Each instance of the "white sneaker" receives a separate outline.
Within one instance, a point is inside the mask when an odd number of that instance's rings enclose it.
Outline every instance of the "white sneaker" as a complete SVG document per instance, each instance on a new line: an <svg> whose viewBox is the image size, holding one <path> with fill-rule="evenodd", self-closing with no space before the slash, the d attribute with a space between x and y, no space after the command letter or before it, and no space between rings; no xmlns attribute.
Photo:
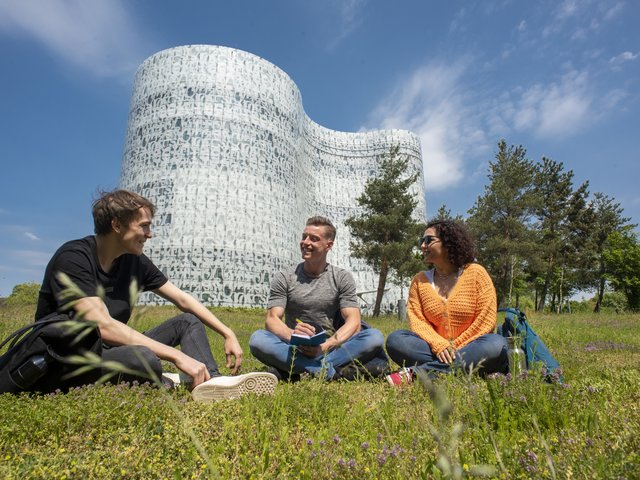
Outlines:
<svg viewBox="0 0 640 480"><path fill-rule="evenodd" d="M181 373L162 372L162 378L163 382L167 382L170 386L175 388L180 385L185 385L188 387L192 382L192 378L186 374Z"/></svg>
<svg viewBox="0 0 640 480"><path fill-rule="evenodd" d="M274 393L278 381L276 376L270 373L264 372L254 372L235 376L223 376L211 378L195 387L192 392L192 396L195 401L200 401L204 402L228 399L235 399L247 394L265 395Z"/></svg>

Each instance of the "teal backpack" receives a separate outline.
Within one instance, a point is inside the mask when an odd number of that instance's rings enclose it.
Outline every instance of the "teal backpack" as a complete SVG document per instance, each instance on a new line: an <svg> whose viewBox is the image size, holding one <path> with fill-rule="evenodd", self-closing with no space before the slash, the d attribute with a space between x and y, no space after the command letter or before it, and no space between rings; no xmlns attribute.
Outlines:
<svg viewBox="0 0 640 480"><path fill-rule="evenodd" d="M540 368L542 373L547 381L562 383L563 381L562 373L559 362L553 356L545 344L530 326L525 313L516 308L504 308L497 311L500 312L505 312L505 320L503 324L498 326L497 333L507 337L517 336L521 339L520 346L525 355L527 369L531 370L536 368Z"/></svg>

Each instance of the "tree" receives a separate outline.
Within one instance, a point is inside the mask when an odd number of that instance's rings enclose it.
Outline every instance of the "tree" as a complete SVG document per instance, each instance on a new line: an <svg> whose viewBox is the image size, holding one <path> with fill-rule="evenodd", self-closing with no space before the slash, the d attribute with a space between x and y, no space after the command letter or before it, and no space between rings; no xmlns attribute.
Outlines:
<svg viewBox="0 0 640 480"><path fill-rule="evenodd" d="M628 308L634 310L640 310L640 246L636 235L632 232L631 227L626 227L609 235L605 244L603 251L603 258L609 282L616 292L621 292L625 296Z"/></svg>
<svg viewBox="0 0 640 480"><path fill-rule="evenodd" d="M378 158L379 163L379 174L366 182L363 194L358 197L357 202L363 210L362 214L348 218L345 222L355 240L349 243L353 255L364 260L379 276L376 299L373 315L378 317L389 271L403 272L403 264L411 257L413 248L417 240L416 229L418 224L412 217L417 201L409 190L419 177L419 172L407 176L408 158L399 154L399 146L393 146L388 153Z"/></svg>
<svg viewBox="0 0 640 480"><path fill-rule="evenodd" d="M607 267L604 255L605 247L605 243L611 234L624 228L632 228L636 226L628 224L629 218L623 217L623 208L611 198L601 193L596 193L589 206L592 211L591 214L593 221L591 226L588 246L588 250L591 257L591 263L592 267L584 272L584 274L596 291L596 303L594 308L594 312L599 312L601 307L606 285L607 277Z"/></svg>
<svg viewBox="0 0 640 480"><path fill-rule="evenodd" d="M9 297L7 297L5 304L10 306L33 305L37 303L41 284L30 282L20 284L15 285Z"/></svg>
<svg viewBox="0 0 640 480"><path fill-rule="evenodd" d="M518 296L517 287L522 285L525 269L533 257L532 253L537 245L535 236L529 227L536 202L534 186L534 164L526 158L526 150L522 147L507 146L506 141L500 140L494 161L489 162L489 183L485 188L484 195L479 197L469 212L470 216L467 223L476 238L479 262L485 266L492 277L496 290L499 305L512 303L513 296Z"/></svg>
<svg viewBox="0 0 640 480"><path fill-rule="evenodd" d="M450 209L444 204L442 204L436 213L432 218L436 219L445 220L454 220L464 222L464 220L460 214L458 214L454 217Z"/></svg>
<svg viewBox="0 0 640 480"><path fill-rule="evenodd" d="M586 208L585 199L588 194L588 181L581 185L577 190L573 191L573 171L564 171L563 163L543 157L541 163L535 166L535 176L536 206L534 211L538 221L537 228L541 237L541 242L538 248L540 257L545 264L536 310L541 312L545 305L548 293L552 292L553 298L552 305L557 301L560 306L563 302L566 285L567 261L570 256L576 252L570 240L576 238L572 230L579 228L580 224L573 221L579 219L581 214L579 207Z"/></svg>

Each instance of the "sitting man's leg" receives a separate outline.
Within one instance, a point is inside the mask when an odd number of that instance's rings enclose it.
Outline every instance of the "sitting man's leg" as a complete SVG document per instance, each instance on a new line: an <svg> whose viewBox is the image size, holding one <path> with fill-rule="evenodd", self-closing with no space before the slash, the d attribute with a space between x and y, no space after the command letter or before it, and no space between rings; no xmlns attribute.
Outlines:
<svg viewBox="0 0 640 480"><path fill-rule="evenodd" d="M121 372L114 375L115 380L110 380L114 383L139 381L140 383L147 382L156 382L160 380L162 373L162 368L160 359L147 347L136 345L116 346L112 347L104 345L102 352L102 362L115 362L126 372ZM113 372L118 372L118 368L110 368L106 365L102 370L103 375Z"/></svg>
<svg viewBox="0 0 640 480"><path fill-rule="evenodd" d="M379 368L379 362L387 363L383 348L384 342L384 336L378 329L368 328L362 330L354 335L339 347L333 350L326 355L326 362L332 365L334 369L340 371L342 367L347 367L353 364L357 366L367 368L371 363L371 369L376 364L375 368ZM349 375L344 374L344 377L349 379Z"/></svg>
<svg viewBox="0 0 640 480"><path fill-rule="evenodd" d="M144 332L145 335L159 342L172 347L180 346L183 353L205 364L211 377L221 376L212 354L208 340L205 327L199 319L191 314L183 313L164 322L156 327Z"/></svg>
<svg viewBox="0 0 640 480"><path fill-rule="evenodd" d="M257 330L252 335L249 342L249 347L252 355L265 365L276 368L280 373L282 377L286 379L292 374L300 374L306 372L316 375L322 375L330 378L336 373L333 368L326 365L323 357L311 358L303 355L297 352L295 347L284 341L274 334L266 330Z"/></svg>

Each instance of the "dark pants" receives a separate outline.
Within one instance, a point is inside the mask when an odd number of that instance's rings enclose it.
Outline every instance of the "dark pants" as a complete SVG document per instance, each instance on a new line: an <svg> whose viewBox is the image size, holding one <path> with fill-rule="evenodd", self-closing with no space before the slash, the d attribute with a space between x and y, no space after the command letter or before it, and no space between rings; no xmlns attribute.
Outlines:
<svg viewBox="0 0 640 480"><path fill-rule="evenodd" d="M166 345L173 347L180 346L183 353L205 364L211 376L221 376L211 351L204 326L197 317L191 314L183 313L164 322L156 327L144 332L144 335ZM161 360L149 348L137 345L115 346L103 345L102 358L104 362L111 361L117 362L128 369L138 372L145 372L138 375L132 373L118 375L118 381L149 381L149 371L153 372L158 379L162 373ZM109 369L104 369L106 374Z"/></svg>

